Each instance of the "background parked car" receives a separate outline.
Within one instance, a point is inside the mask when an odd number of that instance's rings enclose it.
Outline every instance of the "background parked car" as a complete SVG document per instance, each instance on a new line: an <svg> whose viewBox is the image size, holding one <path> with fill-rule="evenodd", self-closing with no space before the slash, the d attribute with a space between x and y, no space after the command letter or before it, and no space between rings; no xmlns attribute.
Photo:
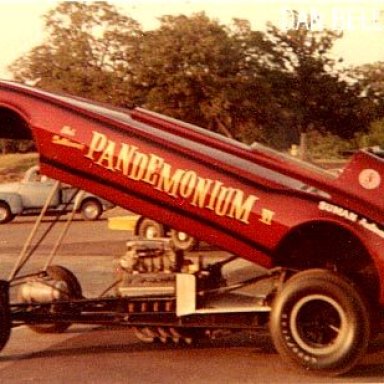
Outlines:
<svg viewBox="0 0 384 384"><path fill-rule="evenodd" d="M186 251L191 251L196 249L199 245L199 241L185 232L175 230L152 219L138 215L132 214L130 215L114 217L109 218L108 225L111 230L120 230L133 231L136 236L145 239L153 239L166 237L170 237L175 248Z"/></svg>
<svg viewBox="0 0 384 384"><path fill-rule="evenodd" d="M26 172L22 181L18 182L0 184L0 224L6 223L12 221L17 215L35 215L39 214L47 199L52 190L55 180L49 178L40 174L38 166L33 166ZM58 189L52 199L48 211L49 214L65 213L71 211L76 200L80 198L78 212L80 212L85 220L97 220L105 210L113 208L113 204L92 194L82 191L77 192L74 187L64 184L60 184Z"/></svg>

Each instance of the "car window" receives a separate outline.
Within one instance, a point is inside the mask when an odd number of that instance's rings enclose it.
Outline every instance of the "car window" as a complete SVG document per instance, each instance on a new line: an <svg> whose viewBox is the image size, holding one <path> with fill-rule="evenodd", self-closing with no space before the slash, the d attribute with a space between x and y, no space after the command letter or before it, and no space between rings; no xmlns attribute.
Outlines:
<svg viewBox="0 0 384 384"><path fill-rule="evenodd" d="M31 173L29 179L30 182L40 182L41 180L41 175L39 171L34 171L36 172Z"/></svg>
<svg viewBox="0 0 384 384"><path fill-rule="evenodd" d="M47 184L52 184L53 182L54 181L47 176L40 173L40 171L36 171L35 173L31 174L30 181L33 182Z"/></svg>

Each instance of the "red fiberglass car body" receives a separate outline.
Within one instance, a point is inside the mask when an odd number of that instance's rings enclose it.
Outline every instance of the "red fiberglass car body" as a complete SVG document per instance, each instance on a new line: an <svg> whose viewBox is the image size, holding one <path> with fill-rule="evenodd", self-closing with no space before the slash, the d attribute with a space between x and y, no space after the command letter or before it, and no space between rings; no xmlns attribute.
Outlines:
<svg viewBox="0 0 384 384"><path fill-rule="evenodd" d="M141 109L123 110L64 95L55 94L15 83L2 81L0 85L0 135L7 138L34 139L39 154L42 173L100 196L118 205L156 220L267 268L278 266L299 270L322 268L334 271L351 279L376 309L384 304L384 162L379 152L370 149L358 151L338 176L259 145L247 146L192 125Z"/></svg>
<svg viewBox="0 0 384 384"><path fill-rule="evenodd" d="M273 151L261 145L247 146L191 125L140 109L129 111L115 109L80 99L55 94L10 82L0 82L0 136L11 138L34 138L40 157L40 165L43 173L92 192L143 215L159 220L177 229L184 230L199 238L266 267L285 262L282 249L290 239L315 231L320 236L326 233L324 240L335 231L340 231L345 236L350 235L367 253L380 282L384 281L384 258L382 252L384 244L384 184L382 178L384 174L384 160L370 150L359 151L338 177L326 171ZM345 267L353 267L357 255L352 248L351 260L346 261ZM287 254L287 264L305 262ZM380 283L380 302L384 304L384 285ZM334 262L331 255L326 262ZM322 260L312 260L320 265Z"/></svg>

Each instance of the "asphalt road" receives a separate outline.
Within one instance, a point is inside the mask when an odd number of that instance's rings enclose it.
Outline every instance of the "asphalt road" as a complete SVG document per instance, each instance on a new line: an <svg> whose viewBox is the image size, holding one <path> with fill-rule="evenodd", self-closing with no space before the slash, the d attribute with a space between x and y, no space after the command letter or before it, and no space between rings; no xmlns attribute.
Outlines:
<svg viewBox="0 0 384 384"><path fill-rule="evenodd" d="M36 334L24 326L12 330L11 339L0 354L0 384L40 383L54 384L63 383L102 384L123 383L136 384L157 383L209 384L292 383L372 383L384 382L384 337L381 337L372 344L368 353L354 370L346 376L333 379L308 375L285 364L274 350L268 334L241 333L211 341L204 341L194 346L185 346L157 344L144 344L138 341L129 329L73 325L66 333L53 335ZM114 259L125 252L125 243L131 234L107 229L107 220L95 222L74 221L55 262L71 269L80 279L86 296L91 297L101 292L114 278ZM17 219L14 223L0 226L0 278L7 277L32 225L33 219ZM37 253L31 264L33 269L43 264L50 247L44 244ZM55 244L51 233L46 239L49 246ZM50 225L49 221L44 223L43 229ZM205 254L217 256L217 251Z"/></svg>
<svg viewBox="0 0 384 384"><path fill-rule="evenodd" d="M124 231L112 231L108 229L107 218L116 215L127 214L127 212L116 207L115 209L104 213L101 219L95 222L82 220L80 216L75 218L69 229L63 242L63 246L59 250L58 254L65 255L89 255L93 256L108 255L120 255L124 250L125 243L132 235ZM8 224L0 226L0 247L2 254L18 254L26 239L37 217L26 217L18 217L12 222ZM63 216L44 239L44 241L39 248L38 254L47 254L50 250L64 226L67 216ZM41 227L36 234L34 243L41 238L53 223L56 217L49 217L43 220Z"/></svg>

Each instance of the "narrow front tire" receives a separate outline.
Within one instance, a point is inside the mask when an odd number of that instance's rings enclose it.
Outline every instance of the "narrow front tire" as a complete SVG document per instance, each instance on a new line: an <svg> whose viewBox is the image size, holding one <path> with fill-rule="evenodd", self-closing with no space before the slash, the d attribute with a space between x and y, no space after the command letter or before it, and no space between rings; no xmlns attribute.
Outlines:
<svg viewBox="0 0 384 384"><path fill-rule="evenodd" d="M180 250L187 251L191 251L197 248L198 242L195 238L184 232L175 230L176 229L172 229L170 235L170 237L175 248Z"/></svg>

